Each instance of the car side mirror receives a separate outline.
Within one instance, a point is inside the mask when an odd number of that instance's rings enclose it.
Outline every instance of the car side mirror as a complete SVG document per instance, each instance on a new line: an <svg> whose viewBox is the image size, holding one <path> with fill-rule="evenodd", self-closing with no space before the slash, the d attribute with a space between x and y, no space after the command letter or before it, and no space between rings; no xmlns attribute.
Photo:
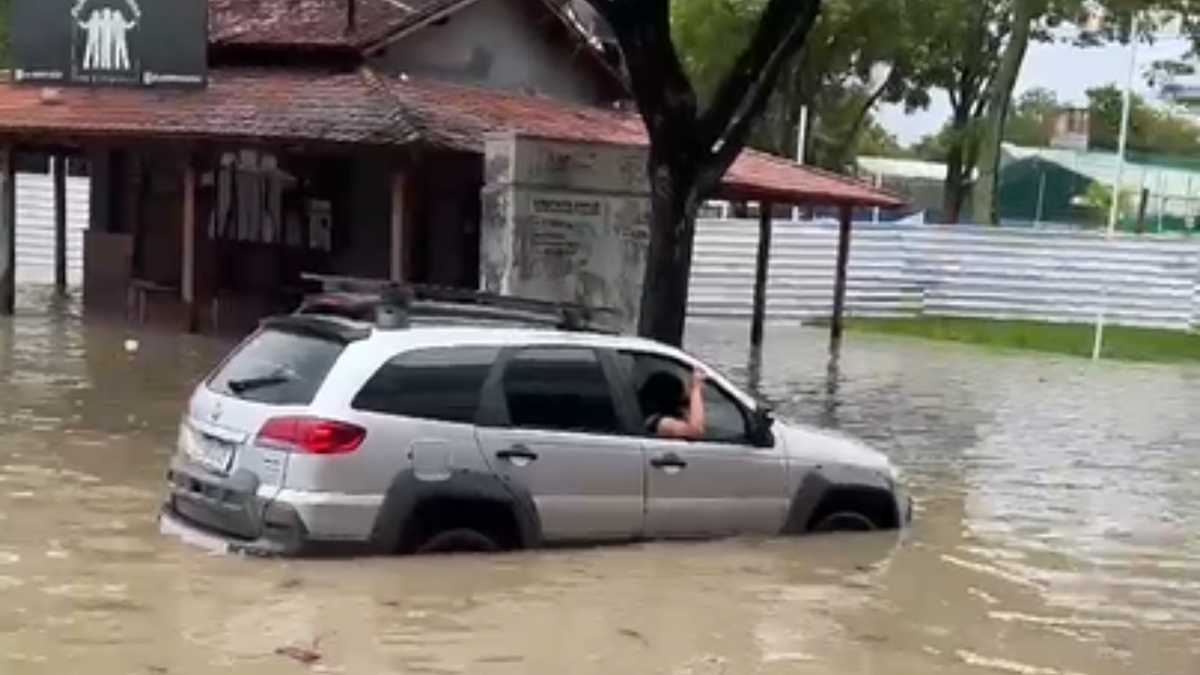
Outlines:
<svg viewBox="0 0 1200 675"><path fill-rule="evenodd" d="M774 445L774 437L772 431L774 420L773 412L770 407L760 403L752 412L751 419L750 440L756 447L770 447Z"/></svg>

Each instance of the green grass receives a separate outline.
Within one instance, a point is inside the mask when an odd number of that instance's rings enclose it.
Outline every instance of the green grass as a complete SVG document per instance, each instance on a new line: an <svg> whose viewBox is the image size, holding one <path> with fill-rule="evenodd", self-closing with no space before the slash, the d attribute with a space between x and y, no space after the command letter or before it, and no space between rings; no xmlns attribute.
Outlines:
<svg viewBox="0 0 1200 675"><path fill-rule="evenodd" d="M1093 344L1094 326L1089 324L1059 324L1028 321L1007 321L938 317L917 317L893 319L850 319L847 324L848 330L975 344L1002 349L1018 349L1090 357ZM1200 335L1184 332L1108 325L1105 330L1102 355L1107 358L1135 361L1172 362L1200 361Z"/></svg>

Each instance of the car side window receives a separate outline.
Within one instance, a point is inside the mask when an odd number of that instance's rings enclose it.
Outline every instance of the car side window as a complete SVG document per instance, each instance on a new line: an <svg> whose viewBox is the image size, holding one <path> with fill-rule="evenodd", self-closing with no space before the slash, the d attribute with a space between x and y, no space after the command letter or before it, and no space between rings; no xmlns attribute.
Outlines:
<svg viewBox="0 0 1200 675"><path fill-rule="evenodd" d="M728 393L712 381L705 381L703 393L706 416L705 433L701 440L723 443L747 444L749 440L749 422L744 408ZM683 363L661 355L630 351L621 351L620 358L632 377L636 392L640 392L642 387L650 376L658 372L666 372L678 378L686 385L691 375L691 368ZM646 411L641 411L644 418L648 417Z"/></svg>
<svg viewBox="0 0 1200 675"><path fill-rule="evenodd" d="M362 411L448 422L469 424L474 422L479 405L482 389L499 352L498 348L465 346L419 349L403 353L385 363L367 382L353 400L352 407Z"/></svg>
<svg viewBox="0 0 1200 675"><path fill-rule="evenodd" d="M592 349L571 347L532 347L519 350L506 367L501 381L511 427L607 434L619 434L623 431L608 378L596 353Z"/></svg>

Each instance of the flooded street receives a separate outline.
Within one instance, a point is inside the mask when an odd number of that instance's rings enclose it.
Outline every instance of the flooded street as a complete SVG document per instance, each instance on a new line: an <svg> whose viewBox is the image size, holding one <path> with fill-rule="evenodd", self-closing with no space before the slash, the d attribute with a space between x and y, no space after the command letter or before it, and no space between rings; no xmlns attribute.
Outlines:
<svg viewBox="0 0 1200 675"><path fill-rule="evenodd" d="M271 674L321 672L357 675L436 674L911 675L1010 673L1024 675L1195 675L1200 672L1200 369L990 353L969 348L851 335L839 374L832 378L824 365L824 333L807 330L773 330L761 366L747 362L746 326L694 325L689 346L742 381L752 380L784 416L842 428L876 443L901 465L918 504L917 525L900 543L887 536L638 547L478 558L295 562L216 558L157 535L155 520L169 448L190 385L227 347L221 343L168 335L142 335L138 352L126 353L127 331L34 312L43 299L26 297L26 314L0 324L0 669L6 675ZM321 660L309 666L275 652L291 646L320 652Z"/></svg>

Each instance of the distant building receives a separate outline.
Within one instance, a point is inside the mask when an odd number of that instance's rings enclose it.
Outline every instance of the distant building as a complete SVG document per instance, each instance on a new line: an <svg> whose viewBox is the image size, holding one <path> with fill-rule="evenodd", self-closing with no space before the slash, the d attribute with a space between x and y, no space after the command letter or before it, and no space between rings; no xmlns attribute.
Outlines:
<svg viewBox="0 0 1200 675"><path fill-rule="evenodd" d="M1116 154L1063 148L1037 148L1003 144L996 205L1001 221L1014 226L1073 227L1097 227L1106 222L1107 211L1089 200L1098 188L1109 193L1116 174ZM1196 231L1200 215L1200 158L1191 159L1130 153L1122 174L1122 198L1126 205L1120 219L1120 229L1137 230L1139 209L1145 193L1144 232ZM936 162L878 157L860 157L856 166L861 179L909 198L916 209L924 210L927 222L943 222L945 164ZM967 222L970 217L970 203L964 206L960 221ZM1070 122L1077 126L1081 121L1075 118Z"/></svg>
<svg viewBox="0 0 1200 675"><path fill-rule="evenodd" d="M1000 182L996 206L1003 221L1041 225L1096 226L1106 221L1107 214L1102 206L1089 202L1089 195L1095 193L1096 185L1109 193L1117 172L1117 156L1113 153L1078 151L1054 148L1030 148L1005 144L1002 148ZM1138 212L1145 200L1143 232L1194 231L1200 210L1200 158L1192 159L1130 154L1122 172L1121 191L1127 204L1120 216L1120 228L1131 231L1137 229Z"/></svg>
<svg viewBox="0 0 1200 675"><path fill-rule="evenodd" d="M1085 151L1089 150L1090 128L1090 110L1086 108L1063 108L1052 121L1049 145L1053 148L1075 151Z"/></svg>
<svg viewBox="0 0 1200 675"><path fill-rule="evenodd" d="M944 203L944 187L946 168L944 163L910 159L865 156L858 158L856 167L859 178L879 187L903 195L909 199L914 209L925 212L926 222L943 222L942 211Z"/></svg>

